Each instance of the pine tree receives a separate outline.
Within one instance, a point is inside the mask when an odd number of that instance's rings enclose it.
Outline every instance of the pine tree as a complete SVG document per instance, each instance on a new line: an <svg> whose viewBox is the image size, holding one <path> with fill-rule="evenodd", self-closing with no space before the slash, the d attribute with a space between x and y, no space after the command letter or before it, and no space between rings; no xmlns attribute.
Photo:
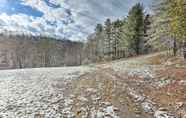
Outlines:
<svg viewBox="0 0 186 118"><path fill-rule="evenodd" d="M112 34L112 24L110 19L107 19L105 22L105 36L106 34L105 40L105 44L106 46L104 51L109 57L110 58L112 59L113 57L112 58L113 54L112 56L113 51L112 53L113 49L113 45L112 47L113 40L112 37L113 39Z"/></svg>
<svg viewBox="0 0 186 118"><path fill-rule="evenodd" d="M148 14L145 16L144 23L144 48L143 53L146 53L144 54L151 52L152 50L152 46L147 42L149 41L151 37L150 38L151 31L150 33L151 30L152 18L150 14Z"/></svg>
<svg viewBox="0 0 186 118"><path fill-rule="evenodd" d="M97 47L96 45L97 50L97 54L101 60L102 57L103 59L104 51L104 46L105 48L104 41L104 30L102 24L97 24L96 28L95 29L95 37L96 43Z"/></svg>
<svg viewBox="0 0 186 118"><path fill-rule="evenodd" d="M123 20L119 20L119 19L114 22L113 21L113 26L114 42L113 46L115 58L122 58L126 56L126 49L128 45L128 43L124 34L125 34L125 32L126 26L125 28L126 23L126 19L124 18Z"/></svg>
<svg viewBox="0 0 186 118"><path fill-rule="evenodd" d="M129 48L133 49L138 56L141 52L142 47L141 46L143 45L141 45L143 41L144 35L144 14L143 10L144 10L143 6L139 3L132 7L133 8L129 11L129 15L127 21L127 27L126 27L128 31L126 31L127 39L129 42Z"/></svg>

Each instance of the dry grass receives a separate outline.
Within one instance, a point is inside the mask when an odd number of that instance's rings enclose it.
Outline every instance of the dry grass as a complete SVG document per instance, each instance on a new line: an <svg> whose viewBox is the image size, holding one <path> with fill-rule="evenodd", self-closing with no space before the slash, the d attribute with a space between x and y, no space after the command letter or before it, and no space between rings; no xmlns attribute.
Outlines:
<svg viewBox="0 0 186 118"><path fill-rule="evenodd" d="M162 64L166 62L168 58L171 58L165 54L161 54L163 53L160 54L147 58L147 64L154 65L158 65Z"/></svg>

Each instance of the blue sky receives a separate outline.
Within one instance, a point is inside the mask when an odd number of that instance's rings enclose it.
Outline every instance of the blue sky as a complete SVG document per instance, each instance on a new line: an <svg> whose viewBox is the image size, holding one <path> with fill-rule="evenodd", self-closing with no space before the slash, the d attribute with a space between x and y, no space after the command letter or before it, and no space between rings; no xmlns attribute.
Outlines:
<svg viewBox="0 0 186 118"><path fill-rule="evenodd" d="M19 13L30 15L32 15L36 17L40 17L44 14L42 12L36 9L34 9L31 7L27 5L19 4L22 2L19 0L1 0L0 3L0 13L8 13L6 14L11 15Z"/></svg>
<svg viewBox="0 0 186 118"><path fill-rule="evenodd" d="M145 11L149 11L150 6L152 0L94 0L0 0L0 31L10 31L16 33L27 33L35 35L40 34L59 37L66 37L73 40L80 40L85 38L88 34L92 33L97 23L103 23L106 18L110 18L114 20L114 19L121 18L127 15L128 11L132 6L138 2L142 3L145 7Z"/></svg>

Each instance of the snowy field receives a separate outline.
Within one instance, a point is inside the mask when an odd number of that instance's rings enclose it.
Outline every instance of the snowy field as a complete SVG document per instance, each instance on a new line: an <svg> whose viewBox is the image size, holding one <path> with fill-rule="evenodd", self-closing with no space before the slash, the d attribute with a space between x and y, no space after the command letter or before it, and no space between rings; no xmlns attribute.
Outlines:
<svg viewBox="0 0 186 118"><path fill-rule="evenodd" d="M69 106L67 105L71 102L69 100L64 98L65 96L65 90L69 82L88 72L90 72L94 70L93 68L87 67L70 67L66 68L43 68L16 70L4 70L0 71L0 118L32 118L36 117L41 118L43 113L45 118L58 118L62 117L62 114L66 114L64 113L69 111L67 110L62 113L58 111L59 104L55 104L62 100L65 103L63 104Z"/></svg>

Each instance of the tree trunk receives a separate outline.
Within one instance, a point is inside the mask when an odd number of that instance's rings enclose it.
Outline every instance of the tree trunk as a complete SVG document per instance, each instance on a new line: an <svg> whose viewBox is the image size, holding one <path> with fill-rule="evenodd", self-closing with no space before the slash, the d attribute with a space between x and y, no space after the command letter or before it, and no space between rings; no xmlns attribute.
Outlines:
<svg viewBox="0 0 186 118"><path fill-rule="evenodd" d="M183 50L184 59L186 59L186 41L184 41Z"/></svg>
<svg viewBox="0 0 186 118"><path fill-rule="evenodd" d="M177 54L177 43L175 38L174 40L173 49L173 53L175 57Z"/></svg>

